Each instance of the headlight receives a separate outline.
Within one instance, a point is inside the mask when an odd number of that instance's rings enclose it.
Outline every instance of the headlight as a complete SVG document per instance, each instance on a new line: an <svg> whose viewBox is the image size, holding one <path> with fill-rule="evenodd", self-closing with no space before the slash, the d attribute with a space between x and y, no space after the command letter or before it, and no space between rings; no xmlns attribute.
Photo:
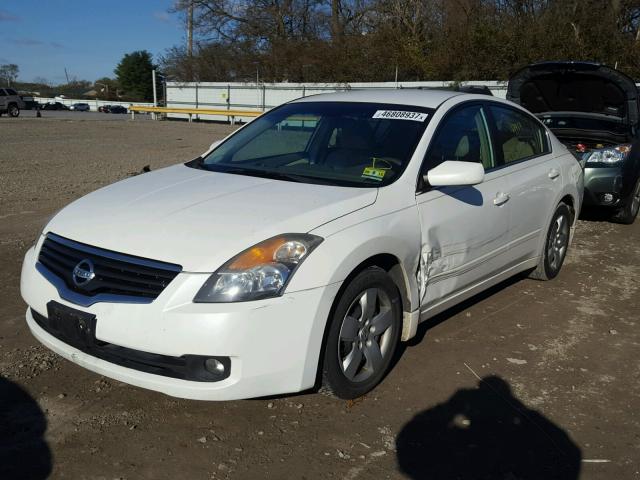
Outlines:
<svg viewBox="0 0 640 480"><path fill-rule="evenodd" d="M308 234L284 234L264 241L242 252L227 262L209 278L195 296L194 303L222 303L254 300L277 296L281 295L298 266L323 239L320 237Z"/></svg>
<svg viewBox="0 0 640 480"><path fill-rule="evenodd" d="M628 155L631 150L631 145L625 144L591 151L585 154L586 164L615 164L624 160Z"/></svg>

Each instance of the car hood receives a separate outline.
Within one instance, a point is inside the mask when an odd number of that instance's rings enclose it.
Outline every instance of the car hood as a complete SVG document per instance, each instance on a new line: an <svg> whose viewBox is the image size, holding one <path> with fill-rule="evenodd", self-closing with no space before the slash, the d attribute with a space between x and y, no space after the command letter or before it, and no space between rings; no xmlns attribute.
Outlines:
<svg viewBox="0 0 640 480"><path fill-rule="evenodd" d="M579 112L616 117L629 125L637 125L639 120L638 101L638 90L633 80L622 72L600 64L588 62L543 62L525 67L515 73L509 80L506 98L519 104L536 114L552 112Z"/></svg>
<svg viewBox="0 0 640 480"><path fill-rule="evenodd" d="M181 265L185 272L212 272L241 251L263 240L282 233L305 233L325 223L374 203L377 196L377 189L341 187L300 183L205 171L180 165L129 178L91 193L67 206L52 219L44 230L82 243L118 252Z"/></svg>

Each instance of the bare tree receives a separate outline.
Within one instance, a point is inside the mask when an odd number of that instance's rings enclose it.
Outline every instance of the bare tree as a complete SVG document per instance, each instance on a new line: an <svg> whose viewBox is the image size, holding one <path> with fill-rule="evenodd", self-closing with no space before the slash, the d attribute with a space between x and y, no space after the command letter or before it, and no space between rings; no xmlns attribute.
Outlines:
<svg viewBox="0 0 640 480"><path fill-rule="evenodd" d="M5 85L9 87L16 81L19 73L19 69L18 65L14 64L4 64L0 66L0 82Z"/></svg>

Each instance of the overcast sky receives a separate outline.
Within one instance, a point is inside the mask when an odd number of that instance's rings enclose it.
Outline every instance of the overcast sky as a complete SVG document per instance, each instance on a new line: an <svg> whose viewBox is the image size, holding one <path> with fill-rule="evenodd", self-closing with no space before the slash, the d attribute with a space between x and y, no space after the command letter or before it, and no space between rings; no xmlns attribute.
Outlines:
<svg viewBox="0 0 640 480"><path fill-rule="evenodd" d="M167 48L184 42L185 35L184 28L177 15L166 13L175 0L0 0L0 64L15 63L20 67L19 80L32 82L35 77L42 77L53 83L65 83L65 66L70 77L92 81L105 76L114 77L113 70L124 54L137 50L148 50L156 57Z"/></svg>

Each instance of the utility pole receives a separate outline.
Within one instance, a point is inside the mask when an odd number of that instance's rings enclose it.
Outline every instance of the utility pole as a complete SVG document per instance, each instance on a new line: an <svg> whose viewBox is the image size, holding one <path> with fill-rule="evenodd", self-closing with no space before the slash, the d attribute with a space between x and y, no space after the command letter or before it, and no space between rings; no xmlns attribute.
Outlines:
<svg viewBox="0 0 640 480"><path fill-rule="evenodd" d="M340 0L331 0L331 27L332 41L335 42L342 36L342 29L340 15L341 8L341 4Z"/></svg>
<svg viewBox="0 0 640 480"><path fill-rule="evenodd" d="M194 13L193 2L192 0L188 0L187 15L187 53L190 59L193 55L193 25Z"/></svg>
<svg viewBox="0 0 640 480"><path fill-rule="evenodd" d="M153 103L154 107L157 107L157 97L156 76L156 71L154 68L152 71L153 97ZM152 117L155 121L156 117L156 113L154 111Z"/></svg>
<svg viewBox="0 0 640 480"><path fill-rule="evenodd" d="M68 73L66 68L65 66L64 70L66 78L67 84L69 84L69 78Z"/></svg>
<svg viewBox="0 0 640 480"><path fill-rule="evenodd" d="M256 82L257 102L257 109L260 109L260 97L259 78L259 63L256 67Z"/></svg>

